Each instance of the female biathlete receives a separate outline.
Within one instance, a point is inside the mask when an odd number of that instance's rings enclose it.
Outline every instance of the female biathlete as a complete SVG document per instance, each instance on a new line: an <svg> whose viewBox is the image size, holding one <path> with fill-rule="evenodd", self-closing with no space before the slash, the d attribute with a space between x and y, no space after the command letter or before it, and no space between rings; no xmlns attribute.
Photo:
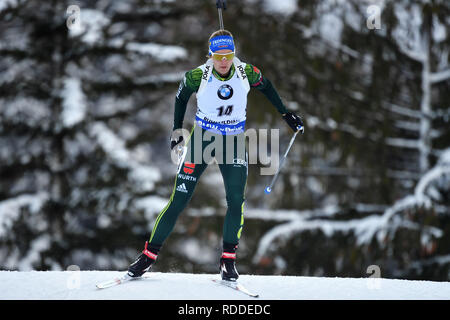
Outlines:
<svg viewBox="0 0 450 320"><path fill-rule="evenodd" d="M166 206L158 215L149 239L145 244L145 249L135 262L129 266L128 275L133 278L142 276L154 263L165 240L171 232L179 215L187 205L202 174L210 162L202 156L199 160L195 155L201 154L214 141L223 143L222 148L213 149L210 156L218 158L219 154L215 151L220 150L220 159L218 163L225 185L227 209L223 227L223 250L220 260L219 270L223 280L236 281L239 276L235 266L236 253L243 226L243 211L248 170L247 154L238 148L245 139L244 131L247 105L247 95L251 87L262 92L275 107L295 133L299 129L303 131L303 124L300 117L287 110L271 83L257 67L240 61L235 55L235 47L232 34L226 30L219 30L210 35L208 59L206 63L186 73L176 96L173 131L181 129L188 101L192 93L196 92L197 108L195 123L190 136L185 143L182 135L176 137L172 133L171 140L171 150L178 146L185 146L185 151L181 159L170 200ZM196 138L205 136L209 134L208 139Z"/></svg>

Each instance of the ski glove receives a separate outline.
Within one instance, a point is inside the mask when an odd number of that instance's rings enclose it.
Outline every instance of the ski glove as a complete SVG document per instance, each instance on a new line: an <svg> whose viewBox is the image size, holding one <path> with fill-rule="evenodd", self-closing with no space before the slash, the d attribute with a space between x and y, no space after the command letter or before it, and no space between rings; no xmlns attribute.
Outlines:
<svg viewBox="0 0 450 320"><path fill-rule="evenodd" d="M304 131L304 128L302 118L297 115L291 112L287 112L287 113L283 115L283 118L292 129L295 132L300 131L303 135Z"/></svg>
<svg viewBox="0 0 450 320"><path fill-rule="evenodd" d="M183 136L179 136L177 140L177 138L172 138L171 136L170 145L171 150L173 150L175 146L176 146L182 142L183 140Z"/></svg>

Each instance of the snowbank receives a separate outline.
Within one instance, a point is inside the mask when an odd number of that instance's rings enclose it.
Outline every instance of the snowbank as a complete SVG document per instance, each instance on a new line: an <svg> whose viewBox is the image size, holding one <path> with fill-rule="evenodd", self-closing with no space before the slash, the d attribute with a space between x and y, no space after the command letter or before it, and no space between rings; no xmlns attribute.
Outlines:
<svg viewBox="0 0 450 320"><path fill-rule="evenodd" d="M214 283L211 279L220 277L215 274L150 273L148 278L130 282L117 286L100 290L95 287L96 283L109 280L122 274L121 272L105 271L32 271L28 272L0 271L0 300L127 300L240 300L247 299L256 300L241 293ZM247 288L260 294L259 300L408 300L450 300L450 282L415 281L374 278L335 278L280 276L261 276L241 275L240 280Z"/></svg>

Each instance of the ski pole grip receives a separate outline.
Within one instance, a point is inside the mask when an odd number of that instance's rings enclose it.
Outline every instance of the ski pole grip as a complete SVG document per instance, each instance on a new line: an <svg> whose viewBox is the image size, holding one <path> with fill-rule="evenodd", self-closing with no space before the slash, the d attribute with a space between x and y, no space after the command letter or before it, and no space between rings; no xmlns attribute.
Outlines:
<svg viewBox="0 0 450 320"><path fill-rule="evenodd" d="M216 0L216 5L218 9L221 9L226 10L226 0Z"/></svg>

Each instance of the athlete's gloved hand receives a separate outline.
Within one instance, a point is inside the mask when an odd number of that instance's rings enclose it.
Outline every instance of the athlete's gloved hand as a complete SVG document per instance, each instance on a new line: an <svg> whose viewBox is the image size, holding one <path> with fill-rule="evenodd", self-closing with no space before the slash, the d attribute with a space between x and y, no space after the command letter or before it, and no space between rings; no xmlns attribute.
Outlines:
<svg viewBox="0 0 450 320"><path fill-rule="evenodd" d="M304 131L304 128L302 118L297 115L291 112L287 112L287 113L283 115L283 118L292 129L295 132L300 131L303 135Z"/></svg>
<svg viewBox="0 0 450 320"><path fill-rule="evenodd" d="M173 150L175 146L179 145L183 140L183 136L182 135L177 138L173 137L171 137L170 142L170 146L171 150Z"/></svg>

